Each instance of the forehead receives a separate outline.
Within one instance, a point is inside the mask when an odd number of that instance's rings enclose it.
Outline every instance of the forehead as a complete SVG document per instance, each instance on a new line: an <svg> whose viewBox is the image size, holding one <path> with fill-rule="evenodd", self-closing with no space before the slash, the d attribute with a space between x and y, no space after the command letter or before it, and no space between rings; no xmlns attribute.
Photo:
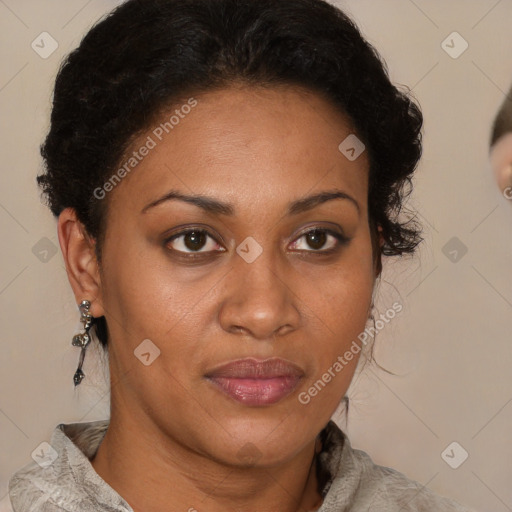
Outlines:
<svg viewBox="0 0 512 512"><path fill-rule="evenodd" d="M233 86L188 97L164 110L152 126L134 142L121 165L126 163L134 151L139 153L136 165L125 176L112 195L112 202L120 200L137 212L171 188L189 194L211 195L253 210L306 195L316 189L337 188L357 197L362 207L366 206L368 171L368 158L365 150L354 160L347 158L343 141L353 141L356 135L349 119L319 94L302 88L286 86L261 87Z"/></svg>

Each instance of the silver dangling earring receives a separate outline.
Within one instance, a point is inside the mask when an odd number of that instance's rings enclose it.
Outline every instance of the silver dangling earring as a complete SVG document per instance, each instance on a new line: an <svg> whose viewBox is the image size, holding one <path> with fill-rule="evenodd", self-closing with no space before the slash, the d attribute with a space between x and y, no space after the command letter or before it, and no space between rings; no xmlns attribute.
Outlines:
<svg viewBox="0 0 512 512"><path fill-rule="evenodd" d="M85 355L86 349L91 340L89 333L93 318L89 311L91 304L89 300L83 300L79 306L79 308L81 315L80 321L84 324L83 328L84 332L74 336L72 340L72 345L74 346L81 347L81 350L78 367L74 375L73 379L75 387L80 384L85 376L82 370L82 367Z"/></svg>

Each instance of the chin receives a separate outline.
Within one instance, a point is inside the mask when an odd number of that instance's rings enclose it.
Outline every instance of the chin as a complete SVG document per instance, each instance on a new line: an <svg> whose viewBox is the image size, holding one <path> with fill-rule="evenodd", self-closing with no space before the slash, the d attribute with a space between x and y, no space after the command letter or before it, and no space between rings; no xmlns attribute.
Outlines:
<svg viewBox="0 0 512 512"><path fill-rule="evenodd" d="M281 463L301 450L308 441L308 430L301 421L301 428L296 430L291 427L297 424L297 419L285 409L276 410L272 415L270 409L263 410L260 408L257 412L252 410L250 415L239 414L231 418L225 416L221 425L217 425L215 434L211 433L210 439L221 437L225 441L217 445L226 446L230 453L230 463L239 466L270 466Z"/></svg>

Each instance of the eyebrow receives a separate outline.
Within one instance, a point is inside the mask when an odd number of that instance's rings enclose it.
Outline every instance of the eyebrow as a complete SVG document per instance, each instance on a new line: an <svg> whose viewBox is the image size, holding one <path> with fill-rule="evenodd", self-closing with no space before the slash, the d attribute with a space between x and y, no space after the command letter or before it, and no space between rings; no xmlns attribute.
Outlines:
<svg viewBox="0 0 512 512"><path fill-rule="evenodd" d="M187 195L175 190L172 190L163 196L153 201L147 205L141 210L141 214L145 213L149 210L165 202L175 200L179 200L196 206L211 214L231 216L235 215L235 208L233 204L224 202L207 196L197 195ZM359 215L361 212L360 205L352 196L340 190L331 190L329 191L323 191L291 202L288 207L287 215L296 215L310 210L319 205L331 200L342 199L350 201L357 208Z"/></svg>

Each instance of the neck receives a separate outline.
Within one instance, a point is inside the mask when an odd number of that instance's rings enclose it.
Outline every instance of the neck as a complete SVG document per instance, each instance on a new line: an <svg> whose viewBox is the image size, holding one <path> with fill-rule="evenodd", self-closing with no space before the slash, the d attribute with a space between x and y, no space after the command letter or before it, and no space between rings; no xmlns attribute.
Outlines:
<svg viewBox="0 0 512 512"><path fill-rule="evenodd" d="M322 501L317 489L315 458L315 439L293 458L280 465L271 467L230 467L192 450L175 439L171 439L149 421L135 420L131 417L119 417L114 414L111 418L108 430L91 464L100 477L122 496L136 512L161 512L169 510L169 503L173 503L173 510L220 512L247 512L277 510L281 512L307 512L318 509Z"/></svg>

